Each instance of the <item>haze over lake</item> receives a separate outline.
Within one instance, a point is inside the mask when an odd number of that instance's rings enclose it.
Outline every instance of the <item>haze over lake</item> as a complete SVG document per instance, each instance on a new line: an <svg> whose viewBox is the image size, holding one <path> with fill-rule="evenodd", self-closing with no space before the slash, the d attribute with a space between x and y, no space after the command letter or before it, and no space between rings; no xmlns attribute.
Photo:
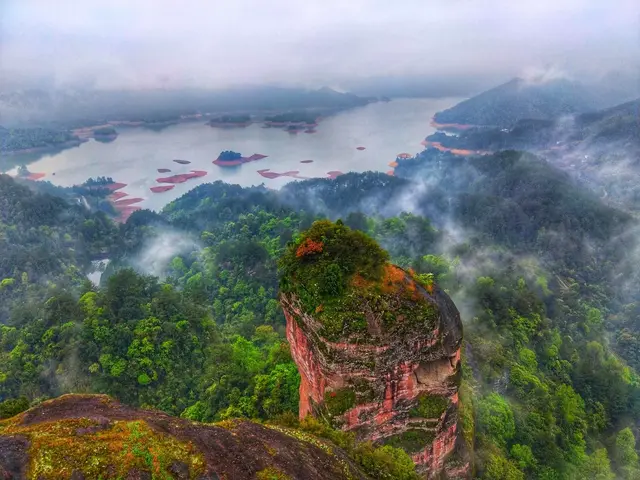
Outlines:
<svg viewBox="0 0 640 480"><path fill-rule="evenodd" d="M294 178L287 177L268 179L263 177L256 171L266 169L279 173L298 170L303 177L326 177L329 171L388 171L397 154L405 152L415 154L423 149L420 142L435 130L429 123L435 113L456 104L460 99L443 99L401 99L370 104L366 106L345 111L324 119L313 134L304 133L290 134L277 128L263 128L261 124L254 124L246 128L220 129L205 125L204 121L177 124L158 131L137 127L128 128L118 127L119 137L111 143L102 143L92 140L77 147L43 157L28 165L29 171L46 173L45 179L57 185L68 186L82 183L90 177L108 176L127 185L122 191L145 200L136 205L156 210L200 184L221 180L246 186L263 184L270 188L279 188ZM165 193L152 193L149 188L157 185L156 178L190 171L203 170L209 172L206 176L190 180ZM246 156L256 153L268 155L266 159L229 168L216 166L211 163L222 150L234 150ZM178 165L173 159L191 160L190 165ZM172 173L158 174L158 168L170 168ZM303 160L313 160L313 163L299 163ZM357 150L357 146L364 146L366 150Z"/></svg>

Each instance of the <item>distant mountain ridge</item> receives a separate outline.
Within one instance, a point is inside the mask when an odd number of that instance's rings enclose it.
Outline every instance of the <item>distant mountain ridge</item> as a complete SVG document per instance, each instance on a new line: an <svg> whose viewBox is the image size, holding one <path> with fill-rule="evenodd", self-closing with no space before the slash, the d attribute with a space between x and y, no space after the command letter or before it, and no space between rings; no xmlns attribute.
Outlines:
<svg viewBox="0 0 640 480"><path fill-rule="evenodd" d="M575 147L579 144L582 149L596 147L600 150L607 150L612 142L616 142L618 148L622 147L640 152L640 98L613 107L572 116L563 116L548 120L532 119L528 118L519 120L510 128L473 128L452 136L439 132L428 137L428 141L439 142L443 147L474 150L490 150L521 149L535 151L541 151L568 146Z"/></svg>
<svg viewBox="0 0 640 480"><path fill-rule="evenodd" d="M479 94L435 115L434 120L441 124L465 124L506 128L514 125L521 119L549 120L564 115L573 115L613 106L617 100L614 91L600 86L590 86L567 79L556 79L542 82L530 81L520 78L514 78L508 82Z"/></svg>
<svg viewBox="0 0 640 480"><path fill-rule="evenodd" d="M112 120L147 121L160 121L203 112L230 112L283 111L297 109L341 109L368 104L373 99L348 93L341 93L326 87L316 90L261 86L257 87L241 87L224 90L205 90L187 89L183 90L107 91L81 90L26 90L0 93L0 116L4 127L34 126L52 126L73 127L90 125Z"/></svg>

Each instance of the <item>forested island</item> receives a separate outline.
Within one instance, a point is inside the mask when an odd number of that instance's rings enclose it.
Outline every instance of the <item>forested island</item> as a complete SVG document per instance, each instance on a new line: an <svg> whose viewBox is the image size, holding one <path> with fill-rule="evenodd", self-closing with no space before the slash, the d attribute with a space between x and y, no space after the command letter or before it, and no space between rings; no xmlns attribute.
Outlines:
<svg viewBox="0 0 640 480"><path fill-rule="evenodd" d="M214 164L223 167L230 167L237 166L242 164L260 160L268 156L260 154L255 153L248 157L243 157L240 153L228 150L220 153L217 159L212 162Z"/></svg>
<svg viewBox="0 0 640 480"><path fill-rule="evenodd" d="M266 126L276 126L281 127L294 126L298 125L303 127L308 126L317 126L318 114L314 112L304 111L297 111L295 112L289 112L265 117L264 120Z"/></svg>
<svg viewBox="0 0 640 480"><path fill-rule="evenodd" d="M93 130L92 134L94 139L101 142L108 142L112 141L116 139L118 135L117 131L112 127L102 127Z"/></svg>
<svg viewBox="0 0 640 480"><path fill-rule="evenodd" d="M209 120L208 125L215 127L245 127L251 124L251 115L241 114L243 115L224 115L217 117L213 118Z"/></svg>

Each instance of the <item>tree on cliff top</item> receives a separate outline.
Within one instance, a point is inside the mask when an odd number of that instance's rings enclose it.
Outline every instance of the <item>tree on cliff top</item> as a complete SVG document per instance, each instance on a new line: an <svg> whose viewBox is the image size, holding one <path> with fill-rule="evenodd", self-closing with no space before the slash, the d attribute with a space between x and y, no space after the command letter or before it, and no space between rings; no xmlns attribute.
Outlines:
<svg viewBox="0 0 640 480"><path fill-rule="evenodd" d="M294 242L290 243L280 262L281 274L280 288L284 292L300 292L301 285L314 290L321 296L337 296L343 293L349 282L356 273L369 281L379 281L389 257L387 253L372 239L360 231L350 229L339 220L335 224L327 219L316 222Z"/></svg>
<svg viewBox="0 0 640 480"><path fill-rule="evenodd" d="M339 220L335 223L326 220L316 222L289 245L280 261L280 293L295 295L305 313L314 315L323 325L322 335L331 340L353 336L358 337L359 341L371 341L399 328L412 328L412 322L405 319L413 319L425 328L434 322L435 306L426 300L424 293L432 290L432 285L426 285L417 277L412 278L407 272L389 263L389 255L372 239L362 232L350 229Z"/></svg>

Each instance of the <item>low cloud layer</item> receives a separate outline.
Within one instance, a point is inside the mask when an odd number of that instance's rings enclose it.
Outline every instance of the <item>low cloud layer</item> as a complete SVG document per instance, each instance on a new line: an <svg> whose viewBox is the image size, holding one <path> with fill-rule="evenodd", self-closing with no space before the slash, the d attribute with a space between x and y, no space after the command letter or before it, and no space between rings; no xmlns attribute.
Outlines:
<svg viewBox="0 0 640 480"><path fill-rule="evenodd" d="M295 2L290 0L192 0L111 0L107 2L78 2L74 0L6 0L0 3L0 85L22 86L33 84L105 88L194 87L218 88L241 84L271 83L307 86L340 86L366 77L415 76L454 77L489 74L501 79L519 73L532 66L565 70L596 72L623 67L638 58L640 4L634 0L595 1L591 0L542 0L534 2L448 0L391 2L380 0L312 0Z"/></svg>

